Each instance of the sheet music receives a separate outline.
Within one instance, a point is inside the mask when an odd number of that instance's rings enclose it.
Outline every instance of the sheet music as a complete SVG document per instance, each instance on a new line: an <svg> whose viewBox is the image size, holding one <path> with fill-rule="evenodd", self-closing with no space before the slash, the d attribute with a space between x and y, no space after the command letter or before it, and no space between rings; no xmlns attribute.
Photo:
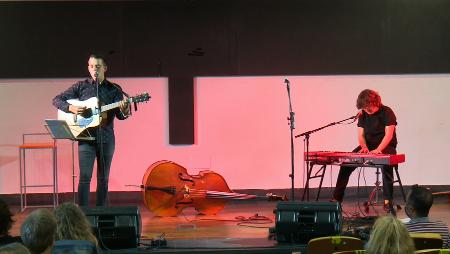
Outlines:
<svg viewBox="0 0 450 254"><path fill-rule="evenodd" d="M90 136L76 137L74 136L71 131L69 126L66 121L62 120L52 119L47 119L45 120L46 124L46 127L48 131L54 139L60 139L81 140L95 140L95 138L90 135L90 133L87 134Z"/></svg>

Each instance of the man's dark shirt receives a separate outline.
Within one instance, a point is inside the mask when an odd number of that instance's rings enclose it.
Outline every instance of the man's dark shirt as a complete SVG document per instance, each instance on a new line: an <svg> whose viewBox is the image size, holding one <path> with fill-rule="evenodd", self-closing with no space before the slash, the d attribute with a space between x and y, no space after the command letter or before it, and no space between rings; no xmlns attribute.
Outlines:
<svg viewBox="0 0 450 254"><path fill-rule="evenodd" d="M87 80L80 81L73 85L65 91L58 95L53 100L53 105L57 108L65 112L69 112L69 104L66 100L75 99L83 101L97 96L97 91L95 81L89 77ZM124 98L120 87L116 84L112 83L105 79L99 86L98 90L100 103L101 105L105 105L120 101ZM102 140L103 143L114 140L114 116L121 120L127 118L120 112L119 107L111 110L107 111L107 120L103 119L101 124ZM89 133L98 139L96 128L90 128Z"/></svg>
<svg viewBox="0 0 450 254"><path fill-rule="evenodd" d="M385 126L397 125L396 117L392 109L387 106L382 105L377 112L371 114L367 114L364 110L358 121L358 127L364 128L364 132L366 143L370 151L371 150L376 149L381 142L385 134ZM387 147L396 148L397 144L396 132L395 130L393 136Z"/></svg>

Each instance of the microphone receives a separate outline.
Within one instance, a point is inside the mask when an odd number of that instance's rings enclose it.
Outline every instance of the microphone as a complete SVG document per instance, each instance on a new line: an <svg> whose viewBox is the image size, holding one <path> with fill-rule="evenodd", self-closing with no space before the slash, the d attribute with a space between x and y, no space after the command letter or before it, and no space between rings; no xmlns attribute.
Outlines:
<svg viewBox="0 0 450 254"><path fill-rule="evenodd" d="M362 113L362 111L358 111L358 113L354 116L350 118L352 119L359 119L361 117Z"/></svg>
<svg viewBox="0 0 450 254"><path fill-rule="evenodd" d="M283 81L287 84L290 84L290 81L287 79L286 79Z"/></svg>

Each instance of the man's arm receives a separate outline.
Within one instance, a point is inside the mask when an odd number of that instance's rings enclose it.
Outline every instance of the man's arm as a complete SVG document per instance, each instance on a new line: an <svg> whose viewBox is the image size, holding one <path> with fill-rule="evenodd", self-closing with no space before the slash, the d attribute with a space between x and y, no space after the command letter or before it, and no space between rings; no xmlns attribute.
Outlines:
<svg viewBox="0 0 450 254"><path fill-rule="evenodd" d="M122 120L127 119L131 114L131 105L129 102L128 98L124 98L124 94L121 87L118 84L112 83L117 89L115 95L114 101L117 102L119 102L119 110L117 110L115 111L115 115L117 119Z"/></svg>
<svg viewBox="0 0 450 254"><path fill-rule="evenodd" d="M78 83L74 85L73 85L63 92L59 94L53 98L52 103L56 108L65 112L71 112L76 114L82 112L82 107L78 107L71 105L66 101L70 99L74 99L78 98L78 87L79 83Z"/></svg>
<svg viewBox="0 0 450 254"><path fill-rule="evenodd" d="M395 125L385 126L385 135L380 143L377 148L369 152L372 153L377 154L381 154L386 147L388 146L392 139L394 135L395 129Z"/></svg>
<svg viewBox="0 0 450 254"><path fill-rule="evenodd" d="M368 153L369 151L366 142L364 134L364 128L360 127L358 127L358 141L361 148L359 152L362 153Z"/></svg>

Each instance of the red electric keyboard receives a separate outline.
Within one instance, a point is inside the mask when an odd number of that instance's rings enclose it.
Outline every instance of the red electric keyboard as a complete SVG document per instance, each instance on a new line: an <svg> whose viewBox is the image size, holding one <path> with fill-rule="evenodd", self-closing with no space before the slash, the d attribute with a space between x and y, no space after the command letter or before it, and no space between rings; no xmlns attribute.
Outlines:
<svg viewBox="0 0 450 254"><path fill-rule="evenodd" d="M362 166L381 165L394 165L399 164L405 162L405 154L397 154L393 155L389 154L370 154L362 153L342 152L320 151L313 151L305 154L305 160L313 163L314 164L328 165L353 164Z"/></svg>
<svg viewBox="0 0 450 254"><path fill-rule="evenodd" d="M385 165L392 165L394 168L398 179L394 182L399 182L404 199L405 199L403 188L397 170L396 165L405 162L405 154L398 154L394 155L388 154L373 154L329 151L313 151L304 154L304 160L310 164L307 167L307 171L305 187L303 193L302 200L305 200L305 196L309 201L309 183L311 179L320 178L320 181L316 199L318 201L327 165L340 165L344 164L349 166L362 167L371 167L380 168ZM313 165L321 165L320 169L315 173L313 175Z"/></svg>

